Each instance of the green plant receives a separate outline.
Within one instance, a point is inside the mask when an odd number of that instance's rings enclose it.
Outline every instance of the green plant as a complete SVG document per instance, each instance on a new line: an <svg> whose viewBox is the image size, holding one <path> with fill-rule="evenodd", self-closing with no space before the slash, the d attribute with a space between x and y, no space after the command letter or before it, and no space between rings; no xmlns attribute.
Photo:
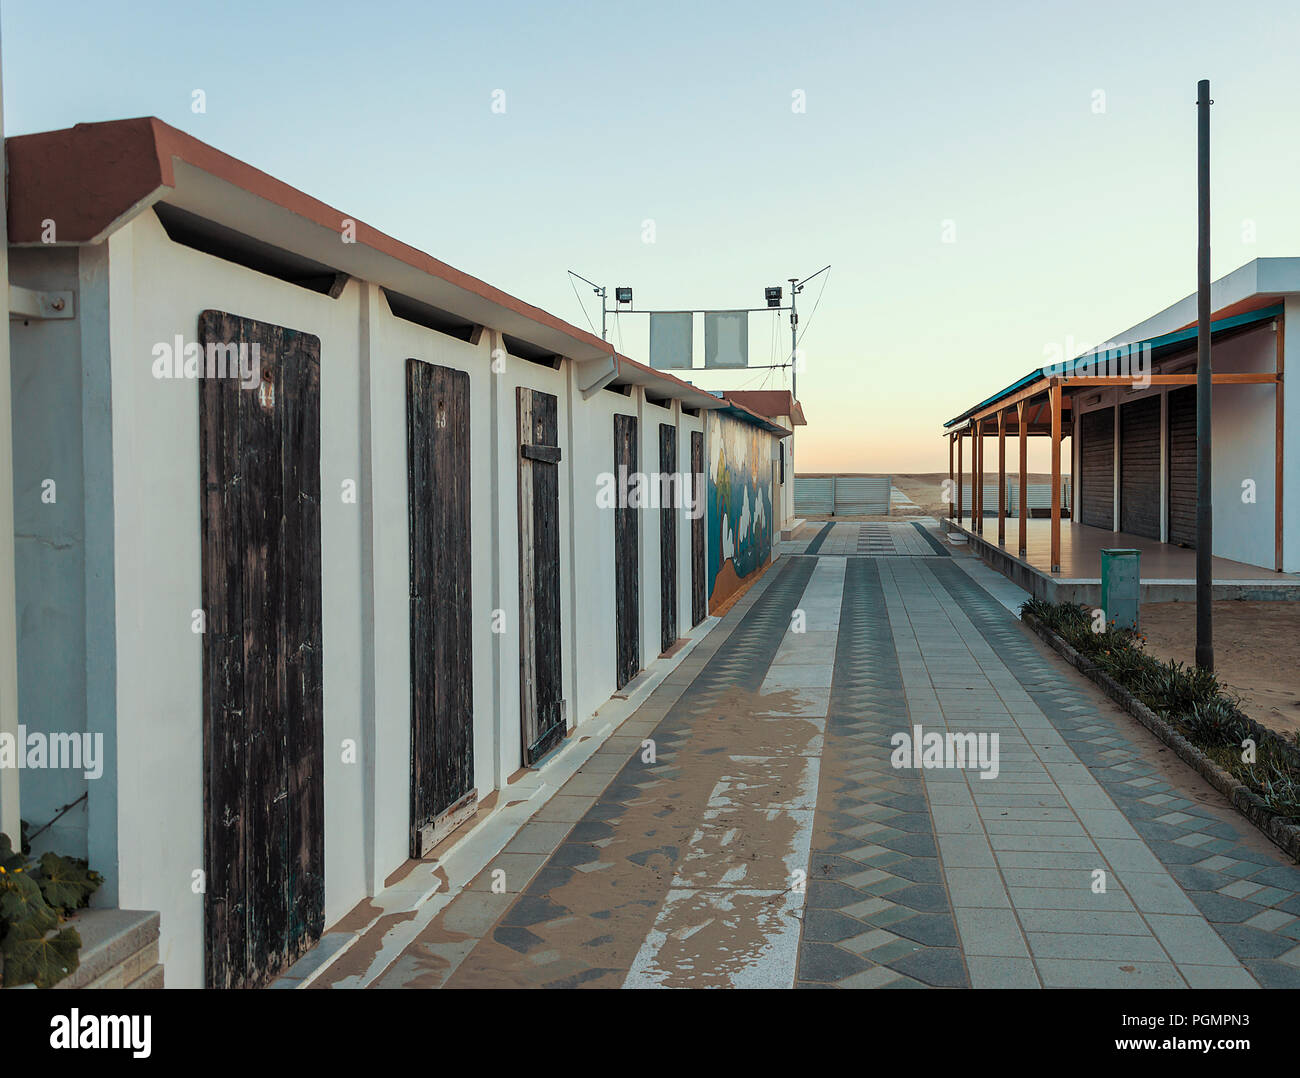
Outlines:
<svg viewBox="0 0 1300 1078"><path fill-rule="evenodd" d="M1269 809L1288 819L1300 818L1300 736L1287 740L1274 737L1240 712L1239 699L1226 692L1214 673L1174 662L1162 662L1145 652L1142 634L1105 625L1102 632L1094 631L1093 610L1077 604L1054 604L1031 598L1021 607L1101 670L1167 721L1223 768L1254 791ZM1258 743L1258 763L1243 761L1240 747L1246 738Z"/></svg>
<svg viewBox="0 0 1300 1078"><path fill-rule="evenodd" d="M0 832L0 957L3 961L3 984L7 987L31 982L43 988L53 985L78 968L81 938L75 929L61 923L74 910L86 905L103 880L84 860L45 853L38 861L30 860L26 852L14 849L9 836Z"/></svg>
<svg viewBox="0 0 1300 1078"><path fill-rule="evenodd" d="M1220 745L1239 746L1243 740L1249 736L1248 728L1231 700L1220 696L1195 701L1182 717L1182 724L1189 735L1207 745Z"/></svg>
<svg viewBox="0 0 1300 1078"><path fill-rule="evenodd" d="M1268 765L1266 774L1259 779L1256 792L1266 807L1286 818L1300 818L1300 782L1295 774L1286 770L1275 761L1271 761Z"/></svg>

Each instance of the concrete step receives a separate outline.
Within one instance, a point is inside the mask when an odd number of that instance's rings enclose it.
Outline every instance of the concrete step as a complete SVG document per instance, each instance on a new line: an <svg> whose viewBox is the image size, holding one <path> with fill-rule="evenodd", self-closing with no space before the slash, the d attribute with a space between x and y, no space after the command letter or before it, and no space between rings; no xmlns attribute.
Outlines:
<svg viewBox="0 0 1300 1078"><path fill-rule="evenodd" d="M67 922L77 930L82 940L79 967L74 973L57 984L57 988L105 987L122 987L146 974L158 961L159 912L150 911L107 909L88 909L80 911Z"/></svg>
<svg viewBox="0 0 1300 1078"><path fill-rule="evenodd" d="M164 967L159 964L154 966L134 981L126 985L126 989L162 989L164 985Z"/></svg>
<svg viewBox="0 0 1300 1078"><path fill-rule="evenodd" d="M139 950L121 961L83 987L91 989L115 989L128 987L155 967L162 969L158 964L158 942L156 938Z"/></svg>

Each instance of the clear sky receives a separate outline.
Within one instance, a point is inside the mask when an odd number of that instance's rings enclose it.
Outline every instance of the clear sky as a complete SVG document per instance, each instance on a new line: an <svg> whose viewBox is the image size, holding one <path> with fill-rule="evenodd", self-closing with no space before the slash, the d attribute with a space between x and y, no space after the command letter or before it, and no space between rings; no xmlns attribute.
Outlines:
<svg viewBox="0 0 1300 1078"><path fill-rule="evenodd" d="M1300 255L1300 5L1291 2L762 3L337 3L105 3L7 1L2 12L6 134L153 114L390 234L580 326L600 313L588 289L585 315L564 271L635 288L638 306L699 308L761 305L763 287L833 264L801 297L807 367L798 382L810 425L800 433L798 470L934 471L947 469L941 422L1042 363L1049 343L1097 344L1195 290L1195 83L1213 81L1214 276L1259 256ZM751 324L751 361L783 359L789 330L764 313ZM785 371L690 375L708 388L781 387ZM646 359L646 321L624 316L610 333L633 358ZM206 112L193 112L194 90L205 92Z"/></svg>

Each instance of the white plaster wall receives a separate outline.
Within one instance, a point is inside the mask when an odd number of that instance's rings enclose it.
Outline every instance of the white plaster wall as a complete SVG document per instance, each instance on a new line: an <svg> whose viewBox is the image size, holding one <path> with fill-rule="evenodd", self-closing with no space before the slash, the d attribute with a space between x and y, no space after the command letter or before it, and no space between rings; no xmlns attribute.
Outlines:
<svg viewBox="0 0 1300 1078"><path fill-rule="evenodd" d="M691 537L692 517L684 511L678 514L678 637L685 636L692 628L692 558ZM678 472L691 482L691 437L693 432L703 432L703 416L692 416L682 412L679 405L677 410L678 428ZM707 512L707 476L699 484L700 507L697 512Z"/></svg>
<svg viewBox="0 0 1300 1078"><path fill-rule="evenodd" d="M1284 393L1284 448L1283 537L1284 543L1283 569L1287 572L1300 572L1300 390L1292 388ZM1300 296L1288 296L1285 302L1284 319L1285 372L1300 371Z"/></svg>
<svg viewBox="0 0 1300 1078"><path fill-rule="evenodd" d="M340 501L341 480L358 475L358 286L351 284L337 301L170 243L153 214L145 214L110 239L113 454L116 483L115 538L120 906L161 911L161 955L171 987L202 984L202 896L192 890L193 874L203 868L201 636L191 630L192 612L201 606L201 544L197 381L154 379L151 350L156 342L196 338L199 313L208 307L292 327L321 337L321 459L327 920L336 917L363 893L350 858L338 854L359 844L362 768L340 763L339 745L345 737L356 737L360 689L359 532L357 507Z"/></svg>
<svg viewBox="0 0 1300 1078"><path fill-rule="evenodd" d="M406 370L408 358L466 372L469 377L470 441L470 521L475 783L481 798L497 786L491 620L493 539L491 503L496 490L491 469L490 350L487 334L476 346L393 316L378 286L351 282L347 288L367 288L374 296L368 332L371 410L371 480L373 487L374 673L374 797L373 864L369 891L355 875L368 855L366 838L340 820L337 831L347 844L338 893L327 893L327 926L363 897L381 888L385 879L407 859L409 851L411 721L410 717L409 538ZM349 789L335 811L357 814L363 789ZM326 670L327 747L330 702L328 664ZM355 624L360 610L355 607L340 613ZM332 797L327 777L327 828ZM324 583L327 597L333 584L327 575ZM331 361L322 348L322 369ZM362 572L359 556L351 576ZM332 432L322 436L322 445L332 440ZM507 607L508 625L516 619ZM330 849L327 837L327 874Z"/></svg>
<svg viewBox="0 0 1300 1078"><path fill-rule="evenodd" d="M642 620L641 644L642 668L647 667L656 660L662 651L662 588L661 571L662 555L659 510L646 507L640 512L640 535L642 548L640 609ZM660 473L660 424L675 425L676 417L672 407L663 407L647 400L639 390L642 403L639 434L641 442L639 469L652 483Z"/></svg>
<svg viewBox="0 0 1300 1078"><path fill-rule="evenodd" d="M597 507L597 476L613 472L613 415L618 414L638 415L637 391L628 396L601 389L584 402L576 388L573 392L574 465L572 509L575 557L574 589L576 596L573 621L576 638L576 659L583 673L577 681L571 714L578 723L591 716L615 691L616 639L614 569L614 511ZM638 446L638 468L644 464L643 446ZM645 521L640 524L644 543Z"/></svg>
<svg viewBox="0 0 1300 1078"><path fill-rule="evenodd" d="M82 421L82 360L77 319L9 322L13 432L13 509L15 596L17 633L17 719L27 733L81 733L87 729L85 613L85 544ZM83 770L50 769L5 773L22 784L22 817L36 829L51 821L61 808L89 791L97 797L110 783L86 780ZM15 285L38 290L74 291L74 310L81 314L77 250L65 248L17 249L10 254L10 278ZM34 853L51 850L64 855L87 856L87 804L82 802L36 839ZM52 501L45 498L46 482L53 481Z"/></svg>
<svg viewBox="0 0 1300 1078"><path fill-rule="evenodd" d="M118 905L162 912L160 952L170 986L201 986L203 979L203 898L192 886L203 865L202 640L190 623L202 601L197 381L156 379L152 372L154 344L196 338L199 312L211 308L317 335L321 341L321 444L326 926L384 884L408 856L410 754L406 361L410 357L468 372L470 380L470 439L475 781L482 799L520 766L516 386L525 385L556 394L559 405L562 621L565 641L563 674L571 725L581 725L615 689L614 514L596 504L597 477L613 467L613 415L639 415L639 469L657 470L659 422L678 427L678 471L689 470L691 430L703 430L703 419L645 403L639 388L627 396L602 390L583 401L567 361L557 371L508 355L500 375L490 370L494 333L470 344L394 317L376 285L351 280L335 300L173 243L148 212L108 240L107 337L112 375L113 575L116 664ZM640 518L642 663L649 666L660 652L658 511L648 509ZM684 633L690 624L690 523L679 515L679 623ZM492 634L492 610L501 607L508 632ZM357 762L343 763L344 741L357 743ZM359 488L356 502L342 498L348 480Z"/></svg>
<svg viewBox="0 0 1300 1078"><path fill-rule="evenodd" d="M1212 483L1214 555L1272 569L1275 563L1275 393L1273 385L1214 385L1212 396L1212 431L1213 453ZM1271 323L1212 347L1211 363L1214 373L1264 373L1273 371L1277 338ZM1254 481L1255 502L1243 502L1243 481Z"/></svg>
<svg viewBox="0 0 1300 1078"><path fill-rule="evenodd" d="M559 464L559 521L562 684L570 701L578 657L572 656L565 628L572 618L570 549L571 499L568 459L573 450L569 443L569 409L567 365L552 369L506 353L500 358L504 366L497 378L499 392L496 425L500 442L499 473L491 486L499 505L500 608L503 612L506 631L498 636L501 650L501 727L499 733L499 786L523 765L520 667L522 661L520 628L518 483L519 455L517 389L522 386L557 396L557 436L562 458ZM570 724L576 719L570 702Z"/></svg>

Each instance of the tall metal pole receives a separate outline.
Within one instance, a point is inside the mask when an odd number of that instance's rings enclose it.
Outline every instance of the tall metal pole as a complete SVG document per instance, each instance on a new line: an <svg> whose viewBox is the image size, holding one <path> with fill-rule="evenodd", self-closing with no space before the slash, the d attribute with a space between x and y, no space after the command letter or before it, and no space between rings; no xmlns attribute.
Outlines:
<svg viewBox="0 0 1300 1078"><path fill-rule="evenodd" d="M0 316L0 733L17 740L19 734L16 645L16 581L15 577L11 381L8 305L7 170L5 166L3 132L3 94L0 86L0 307L4 308ZM8 835L17 849L20 829L19 770L0 768L0 831Z"/></svg>
<svg viewBox="0 0 1300 1078"><path fill-rule="evenodd" d="M791 286L791 311L790 315L791 335L791 396L797 402L797 326L798 322L796 306L796 300L799 289L796 278L790 278L789 282Z"/></svg>
<svg viewBox="0 0 1300 1078"><path fill-rule="evenodd" d="M1210 251L1210 219L1209 112L1211 103L1209 80L1199 80L1198 87L1198 260L1197 469L1196 608L1196 635L1195 660L1198 667L1211 672L1214 667L1212 628L1212 430Z"/></svg>

